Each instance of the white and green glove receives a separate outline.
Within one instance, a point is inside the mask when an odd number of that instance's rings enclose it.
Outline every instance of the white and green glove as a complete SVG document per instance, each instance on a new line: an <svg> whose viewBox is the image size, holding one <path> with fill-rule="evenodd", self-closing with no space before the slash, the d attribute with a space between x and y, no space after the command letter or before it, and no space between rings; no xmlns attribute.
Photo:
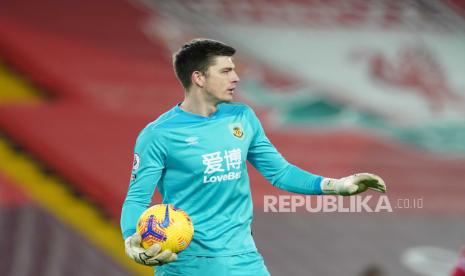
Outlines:
<svg viewBox="0 0 465 276"><path fill-rule="evenodd" d="M165 250L160 253L161 249L160 245L156 244L153 245L147 249L144 249L141 245L142 237L137 233L125 239L125 249L126 255L137 263L149 266L157 266L177 260L177 254L173 253L169 250Z"/></svg>
<svg viewBox="0 0 465 276"><path fill-rule="evenodd" d="M358 173L350 176L338 179L324 178L321 183L321 188L324 194L334 194L346 196L354 195L365 191L369 189L384 193L386 192L386 185L382 178L374 174L368 173Z"/></svg>

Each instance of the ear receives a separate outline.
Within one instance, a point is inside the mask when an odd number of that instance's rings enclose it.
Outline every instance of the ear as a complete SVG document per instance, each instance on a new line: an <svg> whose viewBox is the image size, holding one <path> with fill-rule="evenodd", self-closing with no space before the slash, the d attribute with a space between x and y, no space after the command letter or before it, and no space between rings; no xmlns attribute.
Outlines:
<svg viewBox="0 0 465 276"><path fill-rule="evenodd" d="M194 71L192 74L191 78L191 82L195 85L199 86L200 87L204 87L205 83L205 76L202 72L198 71Z"/></svg>

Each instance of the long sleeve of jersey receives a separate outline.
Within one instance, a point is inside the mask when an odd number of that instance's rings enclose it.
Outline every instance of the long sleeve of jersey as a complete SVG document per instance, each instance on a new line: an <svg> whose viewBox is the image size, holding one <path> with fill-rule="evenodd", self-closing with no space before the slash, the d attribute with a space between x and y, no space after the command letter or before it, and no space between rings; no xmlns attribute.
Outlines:
<svg viewBox="0 0 465 276"><path fill-rule="evenodd" d="M291 192L302 194L322 194L321 186L322 177L308 172L293 165L286 161L283 157L276 149L266 136L260 122L253 111L248 109L251 123L254 130L252 141L248 151L247 160L275 187Z"/></svg>
<svg viewBox="0 0 465 276"><path fill-rule="evenodd" d="M139 217L145 209L149 207L154 192L158 182L161 178L164 167L165 151L161 145L160 140L162 138L156 136L153 132L142 132L137 139L134 151L134 160L131 178L126 198L123 204L121 218L121 228L124 239L135 233L137 221Z"/></svg>

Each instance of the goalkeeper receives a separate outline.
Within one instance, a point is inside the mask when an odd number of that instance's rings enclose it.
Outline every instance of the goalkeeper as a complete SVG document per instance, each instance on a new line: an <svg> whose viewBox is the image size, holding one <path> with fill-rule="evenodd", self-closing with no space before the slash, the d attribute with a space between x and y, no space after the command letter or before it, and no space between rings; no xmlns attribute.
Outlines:
<svg viewBox="0 0 465 276"><path fill-rule="evenodd" d="M249 275L260 276L269 274L261 256L258 252L251 234L251 227L253 207L246 163L247 159L273 186L295 193L319 195L324 194L353 195L371 189L384 193L386 188L382 179L376 175L365 173L352 175L341 179L330 179L307 172L287 162L270 142L253 110L246 105L232 102L239 80L232 58L236 49L217 41L204 39L195 39L182 46L173 56L174 70L185 91L185 99L147 126L140 133L136 142L133 169L127 195L122 208L121 227L125 242L126 254L135 261L144 265L157 266L157 276L166 275ZM134 233L138 218L149 205L156 187L162 195L163 203L172 204L186 211L192 219L196 231L189 247L177 255L167 250L162 252L157 244L146 250L140 246L141 236Z"/></svg>

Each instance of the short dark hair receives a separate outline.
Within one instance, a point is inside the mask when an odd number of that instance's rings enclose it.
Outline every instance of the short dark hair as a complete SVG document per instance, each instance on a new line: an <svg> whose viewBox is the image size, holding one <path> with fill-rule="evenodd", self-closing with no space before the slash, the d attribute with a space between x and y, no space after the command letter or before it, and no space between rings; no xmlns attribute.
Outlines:
<svg viewBox="0 0 465 276"><path fill-rule="evenodd" d="M173 54L173 66L177 77L185 89L189 88L191 84L191 77L193 72L196 71L206 73L208 69L212 64L213 58L217 56L233 56L236 50L232 47L225 44L219 41L208 39L198 38L190 41L183 45L177 52Z"/></svg>

